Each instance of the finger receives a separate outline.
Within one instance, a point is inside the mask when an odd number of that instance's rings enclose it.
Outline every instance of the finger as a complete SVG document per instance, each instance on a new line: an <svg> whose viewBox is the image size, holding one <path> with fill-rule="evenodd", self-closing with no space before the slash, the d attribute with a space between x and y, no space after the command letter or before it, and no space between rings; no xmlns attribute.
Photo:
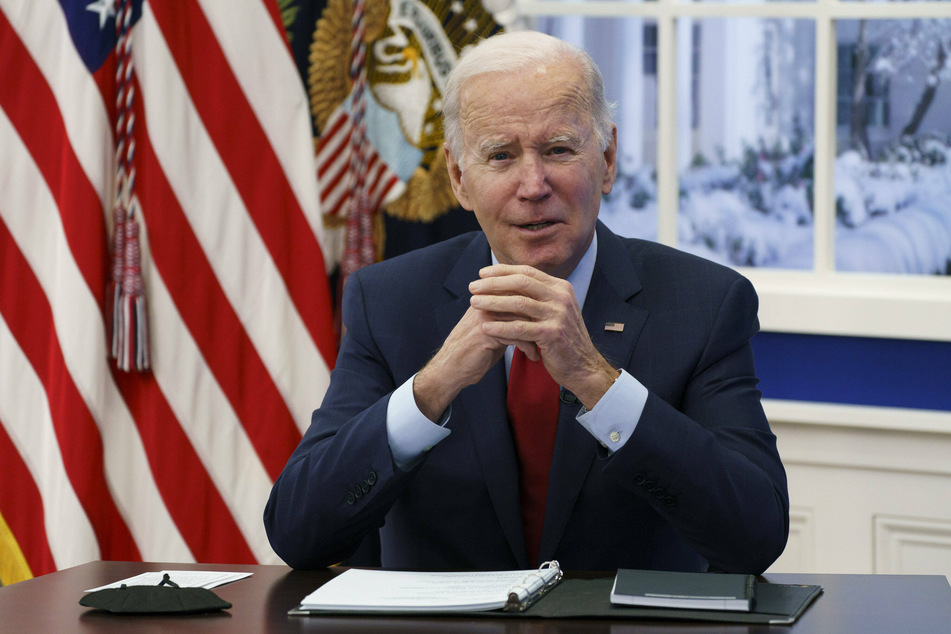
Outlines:
<svg viewBox="0 0 951 634"><path fill-rule="evenodd" d="M519 341L513 344L524 353L526 357L532 361L537 361L541 359L540 352L536 344L531 342Z"/></svg>
<svg viewBox="0 0 951 634"><path fill-rule="evenodd" d="M549 317L552 311L545 303L523 295L473 295L470 299L470 305L474 308L490 313L493 319L498 319L504 321L510 321L517 319L541 320Z"/></svg>
<svg viewBox="0 0 951 634"><path fill-rule="evenodd" d="M477 312L481 315L480 319L480 323L484 323L494 321L504 321L525 320L526 316L508 312L491 310L488 308L476 304L481 304L483 300L472 302L473 298L470 298L470 310Z"/></svg>
<svg viewBox="0 0 951 634"><path fill-rule="evenodd" d="M496 341L505 346L514 346L518 348L532 361L537 361L541 359L541 352L537 344L531 341L508 339L491 337Z"/></svg>
<svg viewBox="0 0 951 634"><path fill-rule="evenodd" d="M479 276L483 279L521 274L530 277L538 279L549 276L543 272L531 266L525 265L495 264L482 268L479 272Z"/></svg>
<svg viewBox="0 0 951 634"><path fill-rule="evenodd" d="M511 321L490 321L483 323L482 328L486 335L508 345L515 345L521 342L536 344L544 339L546 330L537 322L522 320L513 320Z"/></svg>
<svg viewBox="0 0 951 634"><path fill-rule="evenodd" d="M485 294L509 295L513 294L522 295L531 295L533 287L537 293L536 282L529 277L518 274L494 277L475 280L469 284L469 291L474 295Z"/></svg>
<svg viewBox="0 0 951 634"><path fill-rule="evenodd" d="M474 295L512 295L530 297L539 301L550 301L563 296L574 297L574 291L568 282L536 271L530 267L523 267L545 277L513 273L509 275L500 275L483 278L470 282L468 291Z"/></svg>

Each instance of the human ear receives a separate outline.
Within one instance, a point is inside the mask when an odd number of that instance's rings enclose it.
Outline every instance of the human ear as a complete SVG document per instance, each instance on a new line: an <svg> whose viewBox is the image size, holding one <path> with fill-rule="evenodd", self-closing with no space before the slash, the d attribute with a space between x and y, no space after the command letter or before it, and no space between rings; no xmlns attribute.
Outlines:
<svg viewBox="0 0 951 634"><path fill-rule="evenodd" d="M470 203L463 177L461 166L455 159L449 149L448 145L444 144L444 150L448 171L453 192L460 205L467 210L472 211L472 207Z"/></svg>
<svg viewBox="0 0 951 634"><path fill-rule="evenodd" d="M617 129L616 125L612 125L611 138L609 143L603 154L605 162L605 172L602 184L602 194L609 194L612 189L616 177L617 165Z"/></svg>

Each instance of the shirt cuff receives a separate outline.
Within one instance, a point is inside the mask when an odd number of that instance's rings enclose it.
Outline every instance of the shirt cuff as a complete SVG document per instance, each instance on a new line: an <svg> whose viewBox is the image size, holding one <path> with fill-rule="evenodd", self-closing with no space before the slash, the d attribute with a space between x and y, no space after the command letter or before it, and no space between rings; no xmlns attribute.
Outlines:
<svg viewBox="0 0 951 634"><path fill-rule="evenodd" d="M450 434L450 430L444 427L450 418L451 406L444 414L438 424L433 423L418 409L413 392L415 374L393 392L388 403L386 425L388 442L395 463L402 471L407 471L416 465L426 452Z"/></svg>
<svg viewBox="0 0 951 634"><path fill-rule="evenodd" d="M575 419L611 453L616 452L624 446L633 433L645 406L648 395L647 389L631 375L622 369L620 375L591 411L583 407Z"/></svg>

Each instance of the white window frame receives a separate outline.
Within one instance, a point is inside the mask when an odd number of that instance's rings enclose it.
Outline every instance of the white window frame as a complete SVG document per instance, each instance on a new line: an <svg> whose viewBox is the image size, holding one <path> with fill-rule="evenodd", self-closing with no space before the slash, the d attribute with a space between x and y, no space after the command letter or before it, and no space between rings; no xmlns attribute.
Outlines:
<svg viewBox="0 0 951 634"><path fill-rule="evenodd" d="M834 255L835 217L834 167L836 142L836 47L835 20L876 19L951 18L951 1L875 2L828 0L758 3L667 0L628 2L621 0L595 0L579 2L556 0L516 0L517 13L523 17L576 15L595 18L640 17L658 21L658 139L666 141L657 147L658 242L676 246L679 196L676 69L677 35L676 23L679 18L746 17L813 19L816 27L814 197L814 261L812 271L738 267L752 281L760 296L760 320L763 331L946 341L951 341L951 276L937 276L869 274L836 272Z"/></svg>

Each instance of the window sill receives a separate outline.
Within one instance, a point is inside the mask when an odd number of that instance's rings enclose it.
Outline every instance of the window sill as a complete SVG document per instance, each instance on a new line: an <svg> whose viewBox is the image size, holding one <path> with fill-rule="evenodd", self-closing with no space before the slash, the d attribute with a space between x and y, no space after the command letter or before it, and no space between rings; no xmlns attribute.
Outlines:
<svg viewBox="0 0 951 634"><path fill-rule="evenodd" d="M838 273L826 273L740 268L740 272L752 282L760 298L759 318L762 330L772 332L874 337L939 341L951 341L951 277Z"/></svg>

